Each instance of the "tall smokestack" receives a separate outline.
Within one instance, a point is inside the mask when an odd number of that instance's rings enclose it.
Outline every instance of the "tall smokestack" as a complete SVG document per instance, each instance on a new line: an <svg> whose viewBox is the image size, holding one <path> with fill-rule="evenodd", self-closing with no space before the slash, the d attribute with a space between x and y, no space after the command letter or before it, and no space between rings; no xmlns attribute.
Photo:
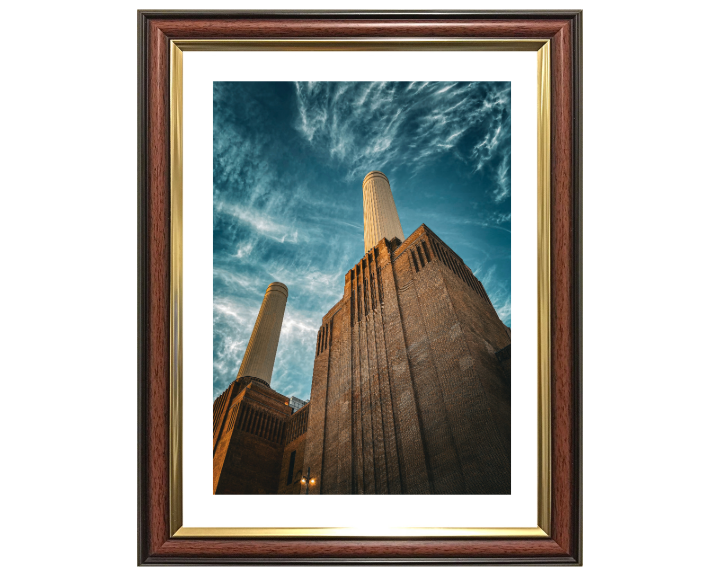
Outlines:
<svg viewBox="0 0 720 576"><path fill-rule="evenodd" d="M396 237L403 241L405 240L391 190L388 178L380 171L372 171L363 180L364 228L365 251L369 251L383 238L390 240Z"/></svg>
<svg viewBox="0 0 720 576"><path fill-rule="evenodd" d="M248 376L257 378L270 385L271 378L288 294L288 289L283 283L275 282L269 285L267 289L249 342L240 367L237 378Z"/></svg>

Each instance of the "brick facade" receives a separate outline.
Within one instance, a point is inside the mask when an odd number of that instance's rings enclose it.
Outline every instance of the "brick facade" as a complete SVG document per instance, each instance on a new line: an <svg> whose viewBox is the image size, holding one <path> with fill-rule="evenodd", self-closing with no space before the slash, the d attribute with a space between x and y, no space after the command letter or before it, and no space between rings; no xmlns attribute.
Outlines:
<svg viewBox="0 0 720 576"><path fill-rule="evenodd" d="M363 493L470 494L510 494L510 381L496 353L510 345L509 332L500 320L483 287L462 260L424 224L403 242L382 240L346 275L343 299L326 314L318 335L305 461L318 481L310 493L337 494Z"/></svg>
<svg viewBox="0 0 720 576"><path fill-rule="evenodd" d="M277 485L284 445L286 424L291 412L286 397L274 391L261 381L250 377L244 377L235 381L215 402L215 426L213 456L213 494L277 494Z"/></svg>

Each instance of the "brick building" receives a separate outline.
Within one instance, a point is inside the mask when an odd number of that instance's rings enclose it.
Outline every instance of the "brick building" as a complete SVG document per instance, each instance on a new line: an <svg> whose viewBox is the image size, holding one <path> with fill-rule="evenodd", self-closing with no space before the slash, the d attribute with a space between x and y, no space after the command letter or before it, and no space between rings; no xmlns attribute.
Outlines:
<svg viewBox="0 0 720 576"><path fill-rule="evenodd" d="M276 494L281 459L283 454L285 425L291 414L286 397L274 391L263 381L250 377L243 377L234 381L231 385L214 403L213 494Z"/></svg>
<svg viewBox="0 0 720 576"><path fill-rule="evenodd" d="M363 182L366 254L346 275L342 299L324 316L318 333L310 403L293 412L289 399L271 390L268 383L239 378L215 401L214 462L214 493L303 493L302 477L309 467L313 480L308 492L319 494L510 494L510 330L500 320L482 285L458 256L424 224L405 240L386 176L372 171Z"/></svg>
<svg viewBox="0 0 720 576"><path fill-rule="evenodd" d="M308 403L294 412L290 405L290 399L272 390L268 384L256 378L246 376L236 380L214 401L213 452L213 494L300 494L300 484L309 410Z"/></svg>

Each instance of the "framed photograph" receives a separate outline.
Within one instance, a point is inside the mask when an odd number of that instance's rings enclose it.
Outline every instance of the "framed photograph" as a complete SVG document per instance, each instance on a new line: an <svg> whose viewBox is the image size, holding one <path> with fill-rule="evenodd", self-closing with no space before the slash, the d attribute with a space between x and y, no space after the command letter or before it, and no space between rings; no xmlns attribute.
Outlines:
<svg viewBox="0 0 720 576"><path fill-rule="evenodd" d="M581 564L581 68L582 19L579 11L485 12L302 12L138 11L139 209L138 564L383 563Z"/></svg>

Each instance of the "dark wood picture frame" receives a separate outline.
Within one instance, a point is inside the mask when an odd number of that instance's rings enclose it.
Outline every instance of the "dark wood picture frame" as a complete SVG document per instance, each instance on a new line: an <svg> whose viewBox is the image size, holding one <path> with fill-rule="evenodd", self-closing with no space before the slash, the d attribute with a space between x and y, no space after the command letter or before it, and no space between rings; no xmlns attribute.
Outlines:
<svg viewBox="0 0 720 576"><path fill-rule="evenodd" d="M582 292L581 229L582 191L582 77L582 15L581 11L429 12L310 12L138 11L138 425L138 564L143 565L165 564L374 563L581 564L581 467ZM170 436L169 431L170 331L170 49L171 39L217 39L222 38L460 38L551 39L551 307L551 432L552 508L550 538L253 538L213 539L171 538L169 511Z"/></svg>

